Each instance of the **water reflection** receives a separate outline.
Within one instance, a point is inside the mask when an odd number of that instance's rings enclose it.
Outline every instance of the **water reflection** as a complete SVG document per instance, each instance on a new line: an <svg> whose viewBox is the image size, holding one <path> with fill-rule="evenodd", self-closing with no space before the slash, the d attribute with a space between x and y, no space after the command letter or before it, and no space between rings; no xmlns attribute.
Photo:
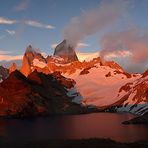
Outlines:
<svg viewBox="0 0 148 148"><path fill-rule="evenodd" d="M22 120L16 119L11 119L7 120L1 119L0 122L0 136L3 136L8 138L9 139L23 139L27 140L34 139L71 139L92 138L109 138L113 139L117 141L129 142L134 141L148 139L148 126L144 125L125 125L121 124L121 122L133 118L133 115L129 114L125 114L105 113L94 113L92 114L82 115L62 116L46 118L26 119Z"/></svg>

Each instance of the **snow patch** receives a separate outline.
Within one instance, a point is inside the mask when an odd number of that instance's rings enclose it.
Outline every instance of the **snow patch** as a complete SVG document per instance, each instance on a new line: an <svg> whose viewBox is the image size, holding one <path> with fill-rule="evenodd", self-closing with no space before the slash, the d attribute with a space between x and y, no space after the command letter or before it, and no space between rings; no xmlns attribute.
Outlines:
<svg viewBox="0 0 148 148"><path fill-rule="evenodd" d="M81 104L82 100L82 96L80 95L75 87L74 87L70 89L66 89L68 90L67 96L68 94L68 96L73 98L72 101L73 102L78 103L76 104Z"/></svg>
<svg viewBox="0 0 148 148"><path fill-rule="evenodd" d="M34 59L33 62L33 66L37 66L38 67L43 68L47 66L47 64L43 62L38 60L39 59Z"/></svg>

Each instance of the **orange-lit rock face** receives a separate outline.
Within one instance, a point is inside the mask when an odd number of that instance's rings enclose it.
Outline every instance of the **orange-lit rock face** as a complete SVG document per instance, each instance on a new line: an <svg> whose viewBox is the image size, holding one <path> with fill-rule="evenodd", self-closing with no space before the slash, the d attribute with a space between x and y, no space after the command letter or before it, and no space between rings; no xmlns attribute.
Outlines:
<svg viewBox="0 0 148 148"><path fill-rule="evenodd" d="M28 51L26 48L26 53L24 54L23 61L21 69L21 72L26 76L28 76L32 71L37 70L38 72L42 72L46 74L52 73L56 71L58 71L64 74L66 73L70 75L71 74L75 73L77 69L78 70L82 71L85 70L90 69L96 66L94 65L96 64L100 64L100 66L107 66L111 68L114 68L118 73L122 73L124 70L116 63L111 61L107 61L103 62L102 61L98 56L98 58L94 58L92 61L86 62L87 61L82 62L78 61L77 57L73 62L72 62L65 64L65 58L52 56L48 56L46 59L39 53L34 52L36 51L32 51L32 47L31 47L30 46ZM60 49L60 51L61 51L63 47L63 42L61 46L60 44L57 49L58 54ZM38 62L33 62L36 61ZM44 68L43 66L44 63ZM30 51L30 47L31 49ZM55 51L56 53L56 50Z"/></svg>
<svg viewBox="0 0 148 148"><path fill-rule="evenodd" d="M106 61L102 63L102 66L110 66L108 67L113 68L119 70L124 71L122 67L113 61Z"/></svg>
<svg viewBox="0 0 148 148"><path fill-rule="evenodd" d="M120 99L124 102L122 102L122 106L120 110L119 108L119 111L126 110L126 111L138 114L142 114L147 112L148 98L148 78L147 76L143 77L143 76L130 83L128 83L120 88L119 92L124 92L122 91L126 92L122 99Z"/></svg>
<svg viewBox="0 0 148 148"><path fill-rule="evenodd" d="M20 70L25 76L27 76L31 73L31 69L30 60L29 60L27 55L26 52L23 58L22 65L22 66Z"/></svg>
<svg viewBox="0 0 148 148"><path fill-rule="evenodd" d="M73 112L77 112L77 111L82 108L78 105L71 102L71 98L67 96L67 89L73 87L73 81L65 78L56 72L54 75L46 75L42 73L37 73L39 72L35 71L28 76L27 78L22 74L18 71L13 71L7 79L0 83L0 116L17 116L15 117L28 116L41 115L60 114Z"/></svg>
<svg viewBox="0 0 148 148"><path fill-rule="evenodd" d="M148 68L143 74L142 76L143 78L147 76L148 76Z"/></svg>
<svg viewBox="0 0 148 148"><path fill-rule="evenodd" d="M68 64L60 64L56 62L54 58L50 57L48 57L47 60L47 64L48 66L52 73L53 72L58 71L64 74L66 73L68 74L72 74L76 72L76 70L79 70L90 69L96 66L94 65L101 62L101 59L99 57L94 59L93 60L89 62L87 62L83 61L85 62L75 61Z"/></svg>
<svg viewBox="0 0 148 148"><path fill-rule="evenodd" d="M21 68L20 71L26 76L27 76L33 71L36 69L38 69L39 73L41 71L39 66L38 68L34 68L37 66L35 65L33 65L33 61L36 60L37 62L40 61L43 63L46 63L46 61L43 56L39 53L35 52L34 49L33 50L31 46L28 46L24 55ZM44 73L49 73L47 72L46 72Z"/></svg>
<svg viewBox="0 0 148 148"><path fill-rule="evenodd" d="M16 70L17 68L17 67L16 63L12 63L11 67L9 69L9 74Z"/></svg>
<svg viewBox="0 0 148 148"><path fill-rule="evenodd" d="M120 88L119 93L123 91L127 92L131 89L131 85L134 83L128 83L126 84Z"/></svg>

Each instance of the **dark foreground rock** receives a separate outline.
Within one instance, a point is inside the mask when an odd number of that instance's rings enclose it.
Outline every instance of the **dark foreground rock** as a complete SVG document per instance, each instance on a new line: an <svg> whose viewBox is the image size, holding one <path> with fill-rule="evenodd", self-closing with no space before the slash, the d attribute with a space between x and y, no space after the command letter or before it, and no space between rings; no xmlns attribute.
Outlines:
<svg viewBox="0 0 148 148"><path fill-rule="evenodd" d="M123 124L148 124L148 113L146 114L145 114L141 116L137 117L127 121L124 121Z"/></svg>
<svg viewBox="0 0 148 148"><path fill-rule="evenodd" d="M69 89L74 86L74 82L70 79L68 79L56 73L48 75L43 74L36 71L33 72L26 78L23 74L16 70L16 71L12 72L8 78L1 83L0 84L0 117L23 117L43 115L49 115L70 114L79 114L87 112L87 108L80 105L72 102L72 98L67 95L68 89Z"/></svg>
<svg viewBox="0 0 148 148"><path fill-rule="evenodd" d="M116 142L112 140L108 139L83 139L79 140L55 140L37 141L24 141L24 142L19 141L13 142L0 142L0 147L3 148L148 148L148 141L142 141L130 143L124 143Z"/></svg>

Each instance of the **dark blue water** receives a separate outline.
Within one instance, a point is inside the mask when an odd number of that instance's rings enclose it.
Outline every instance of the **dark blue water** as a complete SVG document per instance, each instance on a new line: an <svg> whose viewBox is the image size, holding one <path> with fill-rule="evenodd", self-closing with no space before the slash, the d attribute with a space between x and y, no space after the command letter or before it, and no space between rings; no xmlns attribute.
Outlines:
<svg viewBox="0 0 148 148"><path fill-rule="evenodd" d="M92 113L94 114L78 115L61 116L45 118L27 119L6 119L8 120L1 119L0 122L0 136L13 140L17 139L18 140L38 140L59 139L71 139L92 138L109 138L117 141L126 142L131 142L139 140L148 140L148 126L144 125L124 125L120 123L124 121L128 120L134 117L134 116L130 114L104 113Z"/></svg>

